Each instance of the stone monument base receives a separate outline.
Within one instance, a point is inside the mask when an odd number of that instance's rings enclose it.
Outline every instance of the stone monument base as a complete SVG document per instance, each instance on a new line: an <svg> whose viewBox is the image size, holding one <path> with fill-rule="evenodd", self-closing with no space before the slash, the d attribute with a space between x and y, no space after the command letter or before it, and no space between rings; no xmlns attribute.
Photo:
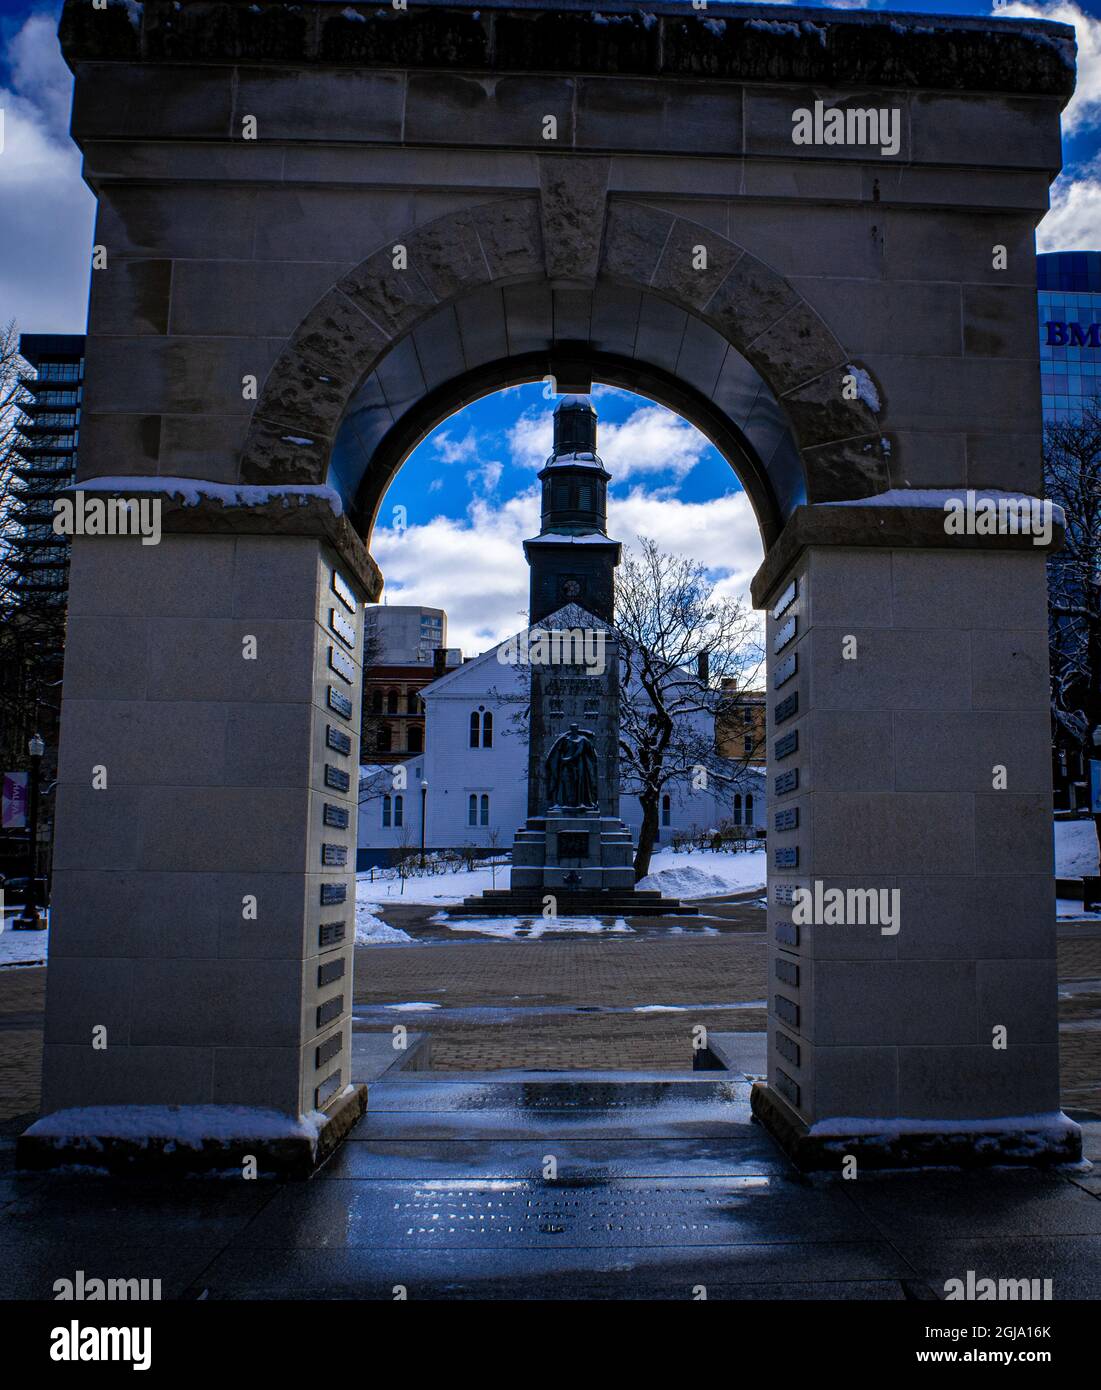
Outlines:
<svg viewBox="0 0 1101 1390"><path fill-rule="evenodd" d="M635 887L631 833L621 820L591 812L561 812L530 818L515 836L510 889L489 891L448 910L450 916L508 915L543 915L548 895L554 898L556 915L694 915L699 911L653 891L638 891Z"/></svg>
<svg viewBox="0 0 1101 1390"><path fill-rule="evenodd" d="M525 827L517 831L513 850L511 884L512 890L541 889L549 892L592 891L634 891L633 849L630 831L620 819L582 812L551 813L529 819Z"/></svg>

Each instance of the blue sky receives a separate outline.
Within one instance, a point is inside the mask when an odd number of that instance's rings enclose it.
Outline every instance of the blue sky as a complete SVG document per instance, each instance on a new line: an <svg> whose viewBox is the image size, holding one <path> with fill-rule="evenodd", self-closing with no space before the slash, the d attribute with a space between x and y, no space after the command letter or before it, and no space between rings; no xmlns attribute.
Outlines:
<svg viewBox="0 0 1101 1390"><path fill-rule="evenodd" d="M481 400L441 425L411 455L387 497L372 544L386 577L388 601L444 606L449 612L451 643L475 653L518 628L527 592L520 541L538 531L537 469L550 447L552 402L536 385L517 387ZM0 322L15 317L23 331L82 332L85 326L93 211L93 198L80 179L80 157L67 134L72 79L57 49L56 28L61 0L0 0L0 104L5 114L5 148L0 157ZM690 425L644 399L605 387L595 391L601 422L600 450L615 477L610 498L610 531L630 544L640 534L654 536L666 549L693 556L706 564L725 591L742 595L761 558L760 542L748 503L727 463ZM982 4L958 0L916 0L891 7L868 0L838 0L808 8L881 10L982 16L1051 18L1076 26L1079 44L1078 91L1064 115L1064 171L1052 190L1052 208L1037 234L1039 250L1101 249L1101 0ZM397 504L406 508L403 526L391 525Z"/></svg>

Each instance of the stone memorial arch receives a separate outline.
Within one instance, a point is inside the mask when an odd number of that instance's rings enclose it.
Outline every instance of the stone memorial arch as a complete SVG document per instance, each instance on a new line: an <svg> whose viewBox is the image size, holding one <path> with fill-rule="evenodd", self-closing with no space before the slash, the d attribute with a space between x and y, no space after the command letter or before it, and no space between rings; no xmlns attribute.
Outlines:
<svg viewBox="0 0 1101 1390"><path fill-rule="evenodd" d="M750 494L766 552L752 595L769 614L769 1080L754 1093L759 1116L807 1162L856 1151L908 1162L976 1154L1051 1159L1075 1153L1077 1130L1059 1115L1044 543L1034 534L949 535L943 494L1041 491L1034 234L1060 163L1059 114L1074 85L1073 33L1060 25L678 4L577 3L231 4L67 0L61 41L76 78L73 132L98 201L80 464L84 498L152 496L163 503L164 540L83 535L74 540L62 728L41 1133L75 1137L107 1122L65 1112L99 1106L190 1106L200 1131L217 1104L325 1114L335 1132L363 1103L348 1089L362 602L381 592L369 540L387 486L413 445L453 409L502 384L551 376L565 393L602 380L645 393L684 414L721 448ZM796 890L897 893L897 923L799 922ZM844 126L848 143L794 143L796 113Z"/></svg>

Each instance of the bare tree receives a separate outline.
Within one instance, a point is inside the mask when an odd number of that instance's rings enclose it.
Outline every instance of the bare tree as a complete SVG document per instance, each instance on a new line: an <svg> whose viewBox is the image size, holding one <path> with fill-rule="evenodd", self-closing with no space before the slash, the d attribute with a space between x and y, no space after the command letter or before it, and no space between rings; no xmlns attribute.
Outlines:
<svg viewBox="0 0 1101 1390"><path fill-rule="evenodd" d="M1066 526L1065 546L1051 558L1048 567L1050 610L1052 709L1058 740L1082 757L1087 768L1089 758L1101 758L1101 406L1097 399L1089 399L1080 417L1050 424L1045 431L1045 482L1047 498L1064 509ZM1094 814L1095 829L1101 851L1101 814Z"/></svg>
<svg viewBox="0 0 1101 1390"><path fill-rule="evenodd" d="M757 682L763 662L756 617L741 601L719 594L704 567L688 559L662 553L654 540L640 536L640 554L626 557L618 572L616 588L616 629L622 668L620 755L621 791L637 795L643 815L634 865L636 881L647 875L659 827L661 798L669 786L735 785L753 753L732 759L718 753L715 721L722 721ZM701 653L708 653L708 676L703 680L696 664Z"/></svg>

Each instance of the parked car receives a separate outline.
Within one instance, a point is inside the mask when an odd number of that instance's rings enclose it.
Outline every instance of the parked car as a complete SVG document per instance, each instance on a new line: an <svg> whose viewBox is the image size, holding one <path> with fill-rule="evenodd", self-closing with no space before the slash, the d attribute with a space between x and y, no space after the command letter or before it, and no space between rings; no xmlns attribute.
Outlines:
<svg viewBox="0 0 1101 1390"><path fill-rule="evenodd" d="M27 876L9 878L5 880L0 879L0 890L3 894L3 900L5 909L26 904L29 881ZM39 907L47 907L47 881L45 877L39 877L36 881L36 902Z"/></svg>

